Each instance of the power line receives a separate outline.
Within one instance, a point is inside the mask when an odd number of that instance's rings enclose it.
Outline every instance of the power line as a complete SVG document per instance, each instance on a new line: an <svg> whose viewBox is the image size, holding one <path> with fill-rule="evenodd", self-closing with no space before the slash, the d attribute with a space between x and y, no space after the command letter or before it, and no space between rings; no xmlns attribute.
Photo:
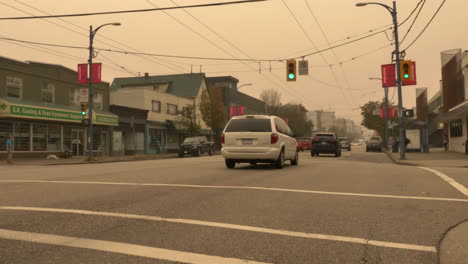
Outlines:
<svg viewBox="0 0 468 264"><path fill-rule="evenodd" d="M443 7L447 0L443 0L443 1L435 13L427 24L416 38L413 42L406 47L403 51L405 51L411 47L422 35L426 30L435 18L442 8Z"/></svg>
<svg viewBox="0 0 468 264"><path fill-rule="evenodd" d="M426 5L426 0L423 0L422 4L417 13L413 21L407 31L403 38L400 42L400 46L403 43L411 31L421 12L424 7L425 3Z"/></svg>
<svg viewBox="0 0 468 264"><path fill-rule="evenodd" d="M412 16L416 11L421 4L421 3L427 1L425 0L420 0L417 4L415 8L412 11L408 17L397 26L400 26L406 23Z"/></svg>
<svg viewBox="0 0 468 264"><path fill-rule="evenodd" d="M160 59L158 59L172 66L168 66L164 64L146 57L141 56L141 57L154 63L175 71L179 72L183 72L187 71L183 68L173 64L167 61ZM87 38L89 37L88 35L67 27L54 22L47 19L41 19L47 22L70 31ZM42 10L31 5L18 0L14 0L14 1L23 5L30 8L45 14L50 15L50 13ZM99 36L103 38L107 39L113 42L131 49L136 51L140 51L139 50L118 41L112 39L100 34ZM77 28L86 32L88 31L88 29L66 20L62 18L56 18L63 22L71 25ZM13 6L8 5L4 3L0 3L7 6L11 8L27 14L34 16L34 14L28 12ZM115 48L120 48L112 44L105 42L101 40L97 39L96 42L100 42Z"/></svg>
<svg viewBox="0 0 468 264"><path fill-rule="evenodd" d="M0 18L0 20L21 20L34 19L49 18L72 17L92 16L99 15L119 14L126 13L137 13L158 11L169 10L181 9L188 8L195 8L206 7L219 6L239 4L258 2L269 1L267 0L241 0L243 1L224 2L205 4L191 5L172 7L145 9L130 10L114 11L101 12L85 13L69 14L55 15L39 16L19 17L6 17Z"/></svg>

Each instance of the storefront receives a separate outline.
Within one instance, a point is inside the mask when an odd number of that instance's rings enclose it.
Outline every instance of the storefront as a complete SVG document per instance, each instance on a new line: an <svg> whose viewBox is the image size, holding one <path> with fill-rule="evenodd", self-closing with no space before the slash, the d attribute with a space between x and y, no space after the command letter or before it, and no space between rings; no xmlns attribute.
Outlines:
<svg viewBox="0 0 468 264"><path fill-rule="evenodd" d="M148 121L146 127L147 131L146 132L146 154L156 154L163 153L167 152L167 131L165 123L153 121Z"/></svg>
<svg viewBox="0 0 468 264"><path fill-rule="evenodd" d="M43 154L55 154L69 151L75 156L83 156L87 150L86 141L87 134L86 127L81 124L82 117L80 111L74 107L63 106L33 102L28 102L16 99L8 98L0 98L0 152L5 152L6 146L6 140L9 135L13 136L15 156L22 156L26 157L37 156L43 156ZM93 145L94 151L104 154L109 153L111 149L110 142L110 135L113 127L118 125L118 116L102 111L98 111L93 113L93 122L95 125L93 131Z"/></svg>

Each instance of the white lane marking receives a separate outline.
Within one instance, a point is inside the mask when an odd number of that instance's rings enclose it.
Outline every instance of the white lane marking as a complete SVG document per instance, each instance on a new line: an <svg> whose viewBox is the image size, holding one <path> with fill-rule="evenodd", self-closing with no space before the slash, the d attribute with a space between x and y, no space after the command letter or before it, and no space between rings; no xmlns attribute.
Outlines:
<svg viewBox="0 0 468 264"><path fill-rule="evenodd" d="M214 227L229 229L255 232L294 237L325 240L343 242L363 244L368 244L380 247L394 248L430 252L436 252L435 247L401 243L396 243L383 241L371 240L360 238L340 236L309 233L274 229L250 226L233 224L186 219L174 218L167 218L152 216L129 214L91 211L85 210L64 209L48 208L26 207L4 206L0 206L0 210L36 211L43 212L65 213L98 216L118 217L123 218L137 219L153 221L158 221L184 224Z"/></svg>
<svg viewBox="0 0 468 264"><path fill-rule="evenodd" d="M178 187L189 188L197 188L220 189L229 189L252 190L259 190L270 191L287 192L330 195L353 196L363 197L386 198L398 199L421 200L439 201L462 202L468 202L468 199L446 198L429 197L407 196L384 195L372 194L355 193L333 192L293 189L271 188L264 187L242 186L225 186L203 185L172 184L152 183L136 183L114 182L96 182L74 181L55 181L33 180L0 180L0 183L46 183L69 184L78 184L101 185L113 185L136 186Z"/></svg>
<svg viewBox="0 0 468 264"><path fill-rule="evenodd" d="M468 189L464 186L456 181L445 174L436 170L424 167L418 167L420 168L430 172L438 176L451 185L466 196L468 196Z"/></svg>
<svg viewBox="0 0 468 264"><path fill-rule="evenodd" d="M124 254L155 259L159 259L185 263L198 264L265 264L267 263L232 258L228 258L171 250L146 246L124 243L101 240L89 239L75 237L46 234L7 230L5 229L0 229L0 238L5 239L30 242L69 247L87 249Z"/></svg>

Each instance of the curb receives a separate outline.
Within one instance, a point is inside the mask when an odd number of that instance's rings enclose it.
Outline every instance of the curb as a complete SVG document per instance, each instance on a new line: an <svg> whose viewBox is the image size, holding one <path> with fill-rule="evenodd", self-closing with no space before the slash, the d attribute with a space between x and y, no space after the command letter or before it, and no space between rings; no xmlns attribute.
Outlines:
<svg viewBox="0 0 468 264"><path fill-rule="evenodd" d="M445 231L441 236L436 246L437 256L437 263L440 264L445 264L445 261L441 259L441 249L442 243L448 234L448 233L452 231L458 227L466 223L468 223L468 219L466 219L452 226Z"/></svg>
<svg viewBox="0 0 468 264"><path fill-rule="evenodd" d="M130 159L124 160L118 160L98 161L94 161L90 162L82 161L84 162L65 163L59 163L47 164L41 166L50 166L69 165L85 165L96 164L111 163L128 162L147 161L153 160L157 160L174 159L178 157L176 156L172 157L171 155L171 157L151 158L133 159L135 160Z"/></svg>
<svg viewBox="0 0 468 264"><path fill-rule="evenodd" d="M398 165L407 166L421 166L413 163L407 162L406 162L395 159L391 153L392 152L386 151L384 152L392 161L393 162Z"/></svg>

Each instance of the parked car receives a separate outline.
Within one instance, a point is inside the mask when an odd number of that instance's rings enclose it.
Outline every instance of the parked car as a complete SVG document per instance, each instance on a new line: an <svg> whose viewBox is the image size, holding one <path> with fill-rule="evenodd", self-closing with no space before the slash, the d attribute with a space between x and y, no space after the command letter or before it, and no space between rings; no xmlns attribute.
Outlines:
<svg viewBox="0 0 468 264"><path fill-rule="evenodd" d="M181 158L185 155L199 156L202 154L206 153L211 156L214 152L214 142L209 142L205 136L197 136L195 137L189 137L185 139L183 143L179 146L178 152L178 156Z"/></svg>
<svg viewBox="0 0 468 264"><path fill-rule="evenodd" d="M226 167L232 169L238 163L249 163L253 165L260 163L269 163L280 169L284 167L285 160L290 160L292 165L298 165L299 156L298 155L298 144L286 122L282 119L276 116L254 115L232 117L224 129L221 139L222 147L221 152L225 160Z"/></svg>
<svg viewBox="0 0 468 264"><path fill-rule="evenodd" d="M351 151L351 144L350 140L346 137L340 137L338 138L340 142L340 144L342 149L348 149L346 150Z"/></svg>
<svg viewBox="0 0 468 264"><path fill-rule="evenodd" d="M369 140L366 144L366 152L373 151L383 152L382 151L382 142L378 140L374 139L373 140Z"/></svg>
<svg viewBox="0 0 468 264"><path fill-rule="evenodd" d="M341 145L339 141L334 133L318 133L314 138L312 142L311 156L318 156L321 154L335 154L335 157L340 157L341 155Z"/></svg>
<svg viewBox="0 0 468 264"><path fill-rule="evenodd" d="M375 140L381 142L383 142L382 138L379 136L373 136L368 140L370 141Z"/></svg>
<svg viewBox="0 0 468 264"><path fill-rule="evenodd" d="M298 143L298 147L301 152L303 152L305 150L311 150L312 146L312 142L313 138L311 137L303 137L299 139Z"/></svg>

